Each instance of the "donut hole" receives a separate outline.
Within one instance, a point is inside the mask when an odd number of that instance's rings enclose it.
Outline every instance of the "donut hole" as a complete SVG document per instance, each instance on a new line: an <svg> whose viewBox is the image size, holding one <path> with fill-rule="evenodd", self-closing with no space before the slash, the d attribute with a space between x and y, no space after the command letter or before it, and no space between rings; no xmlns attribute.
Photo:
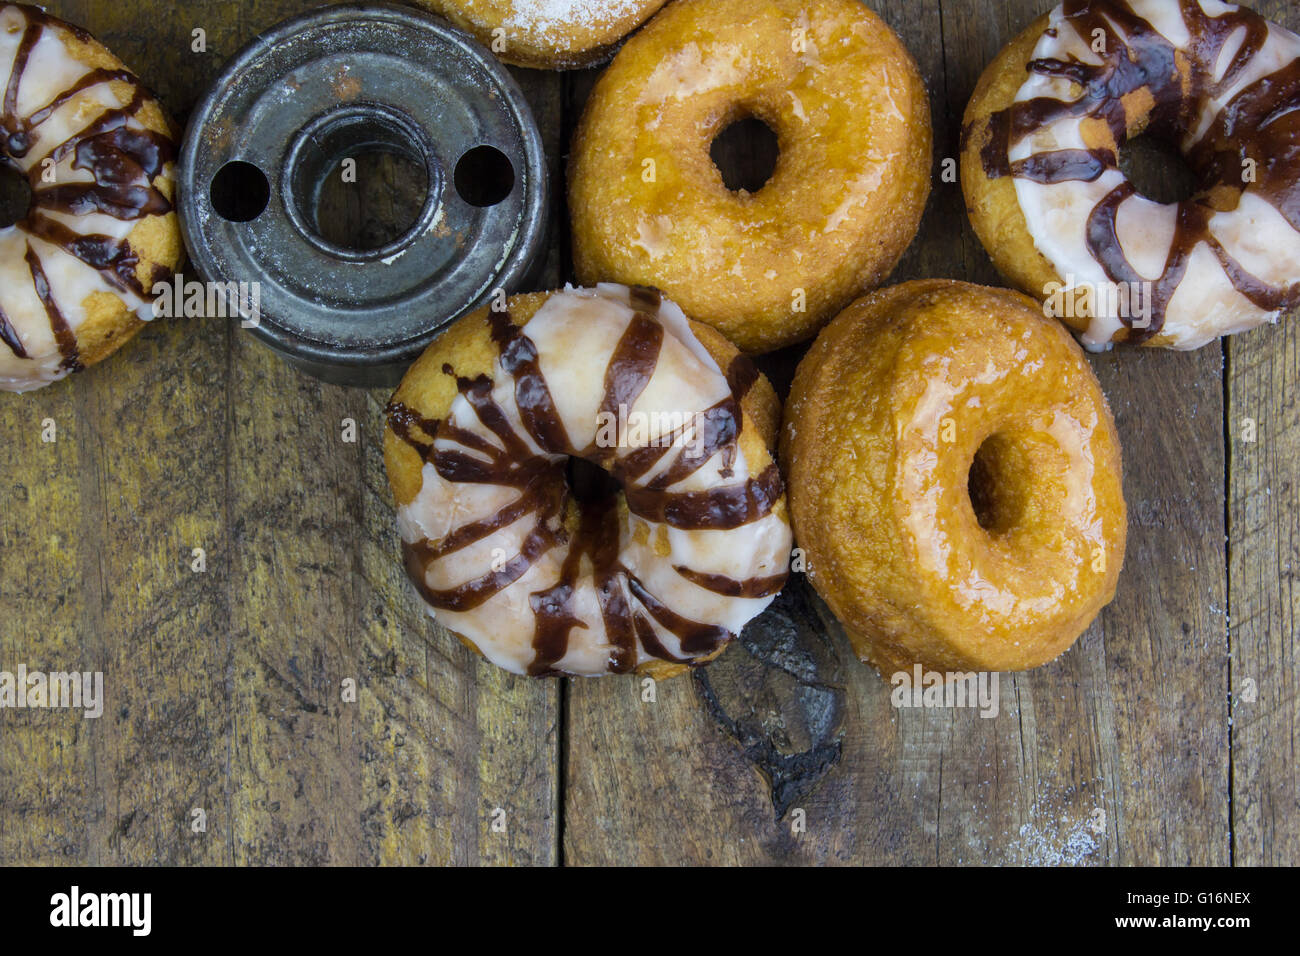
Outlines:
<svg viewBox="0 0 1300 956"><path fill-rule="evenodd" d="M609 473L599 466L582 458L570 457L567 465L566 474L568 485L573 498L580 504L592 504L608 501L619 491L619 485Z"/></svg>
<svg viewBox="0 0 1300 956"><path fill-rule="evenodd" d="M1025 509L1024 489L1031 476L1030 464L1021 449L1005 435L995 434L987 438L976 451L968 472L967 492L976 520L981 528L991 535L1002 535L1011 531L1021 522Z"/></svg>
<svg viewBox="0 0 1300 956"><path fill-rule="evenodd" d="M0 228L9 228L25 218L32 204L33 192L27 179L18 168L0 162Z"/></svg>
<svg viewBox="0 0 1300 956"><path fill-rule="evenodd" d="M755 193L762 189L774 174L780 153L778 136L774 130L760 118L751 114L746 114L724 126L713 139L710 146L710 156L722 179L723 184L729 191Z"/></svg>
<svg viewBox="0 0 1300 956"><path fill-rule="evenodd" d="M507 156L495 147L488 145L481 145L468 150L460 159L455 167L454 184L457 192L468 205L482 208L494 206L505 200L513 190L515 182L514 168Z"/></svg>
<svg viewBox="0 0 1300 956"><path fill-rule="evenodd" d="M224 165L217 173L210 184L210 200L213 208L222 219L231 222L249 222L259 217L269 203L270 187L266 175L256 165L241 161L233 161Z"/></svg>
<svg viewBox="0 0 1300 956"><path fill-rule="evenodd" d="M1161 204L1179 203L1192 197L1198 190L1199 178L1176 146L1164 136L1148 131L1126 141L1119 149L1119 169L1143 197Z"/></svg>

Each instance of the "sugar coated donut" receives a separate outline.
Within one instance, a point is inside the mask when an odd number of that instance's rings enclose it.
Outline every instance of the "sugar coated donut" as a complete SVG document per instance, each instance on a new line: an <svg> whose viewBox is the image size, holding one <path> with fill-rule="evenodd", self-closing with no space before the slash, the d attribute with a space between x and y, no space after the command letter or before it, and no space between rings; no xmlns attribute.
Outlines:
<svg viewBox="0 0 1300 956"><path fill-rule="evenodd" d="M1020 34L985 70L965 114L961 168L966 201L976 231L1003 275L1083 333L1084 344L1097 349L1116 341L1189 349L1277 318L1300 301L1300 37L1244 8L1209 0L1069 0ZM1119 168L1120 146L1143 132L1177 147L1198 181L1194 194L1180 202L1160 204L1140 194Z"/></svg>
<svg viewBox="0 0 1300 956"><path fill-rule="evenodd" d="M619 42L662 7L667 0L420 0L427 6L473 34L504 61L519 66L549 69L572 69L591 66L607 59Z"/></svg>
<svg viewBox="0 0 1300 956"><path fill-rule="evenodd" d="M746 352L767 351L807 338L856 295L885 279L917 231L929 188L931 133L925 88L911 56L889 28L857 0L677 0L627 43L597 83L576 132L570 160L570 205L576 272L584 283L609 280L659 287L693 318L711 324ZM709 153L713 139L736 120L753 117L765 122L777 136L779 155L771 178L755 193L727 189Z"/></svg>
<svg viewBox="0 0 1300 956"><path fill-rule="evenodd" d="M1062 325L1044 316L1036 303L1016 293L945 280L924 280L884 289L855 302L823 330L797 370L783 427L781 453L789 484L793 525L811 583L844 625L859 655L888 675L918 664L937 669L1021 670L1049 661L1068 648L1114 594L1124 554L1126 527L1118 440L1108 405L1080 349Z"/></svg>
<svg viewBox="0 0 1300 956"><path fill-rule="evenodd" d="M605 285L513 297L504 311L485 309L462 319L437 339L409 371L389 404L385 453L409 575L433 617L499 666L516 673L594 675L631 670L667 677L710 659L781 589L787 573L791 541L781 477L771 457L779 412L775 393L750 362L713 330L690 322L677 307L650 290Z"/></svg>
<svg viewBox="0 0 1300 956"><path fill-rule="evenodd" d="M153 284L170 278L184 256L178 225L172 208L174 144L163 109L113 55L85 32L28 5L0 6L0 173L31 196L14 223L0 227L0 388L17 392L35 389L103 359L132 337L152 315Z"/></svg>

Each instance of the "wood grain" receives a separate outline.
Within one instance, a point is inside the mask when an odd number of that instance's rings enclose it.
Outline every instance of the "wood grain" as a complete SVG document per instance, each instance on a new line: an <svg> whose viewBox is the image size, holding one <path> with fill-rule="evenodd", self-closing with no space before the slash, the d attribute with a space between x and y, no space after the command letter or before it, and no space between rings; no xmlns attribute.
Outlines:
<svg viewBox="0 0 1300 956"><path fill-rule="evenodd" d="M1300 744L1300 665L1296 639L1300 598L1295 582L1300 563L1300 519L1295 504L1300 488L1300 421L1295 398L1300 358L1293 315L1277 325L1227 341L1228 414L1225 431L1229 464L1228 504L1231 661L1232 821L1233 861L1240 865L1295 865L1300 859L1300 775L1294 759ZM1285 0L1266 0L1257 5L1258 12L1300 31L1300 9Z"/></svg>
<svg viewBox="0 0 1300 956"><path fill-rule="evenodd" d="M0 668L103 670L108 701L101 719L39 709L0 711L0 863L715 863L894 863L1239 864L1300 862L1295 554L1300 422L1293 396L1300 356L1290 324L1235 337L1191 354L1125 350L1091 359L1115 412L1125 451L1130 547L1117 599L1072 650L1047 668L1001 679L1000 714L893 709L886 682L856 661L836 622L800 579L707 671L647 688L638 680L530 681L506 675L472 655L424 616L402 573L379 445L386 392L338 389L299 375L237 329L196 319L155 324L113 360L31 396L0 395ZM921 232L895 274L999 281L964 215L959 184L942 179L942 159L955 158L961 113L984 65L1052 0L871 1L915 54L930 90L935 132L935 185ZM152 0L53 0L51 11L87 26L144 76L181 121L227 58L255 33L311 4L286 0L190 3L161 15ZM571 131L598 71L558 74L516 70L545 135L556 195L551 248L537 286L572 279L563 212L563 163ZM765 358L764 368L783 391L802 348ZM1263 0L1260 11L1300 30L1300 12L1282 0ZM341 197L339 209L365 216L375 204ZM57 423L58 441L40 441L45 418ZM207 53L190 50L196 28L206 31ZM192 571L193 548L204 548L206 571ZM192 831L194 809L206 811L206 831ZM355 704L341 696L348 678L359 688ZM357 441L344 441L345 419L357 423Z"/></svg>

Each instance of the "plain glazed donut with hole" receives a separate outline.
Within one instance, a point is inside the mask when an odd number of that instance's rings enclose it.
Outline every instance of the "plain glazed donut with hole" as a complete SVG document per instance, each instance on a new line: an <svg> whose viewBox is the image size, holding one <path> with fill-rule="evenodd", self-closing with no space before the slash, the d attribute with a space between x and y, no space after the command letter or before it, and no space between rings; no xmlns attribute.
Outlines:
<svg viewBox="0 0 1300 956"><path fill-rule="evenodd" d="M1068 0L1014 39L986 69L965 112L961 166L963 187L973 226L1000 271L1013 285L1048 303L1053 313L1078 330L1090 349L1122 342L1188 349L1273 320L1300 301L1300 37L1244 8L1209 0ZM1118 167L1122 145L1145 133L1177 147L1198 181L1195 193L1181 202L1161 204L1141 195Z"/></svg>
<svg viewBox="0 0 1300 956"><path fill-rule="evenodd" d="M824 329L797 370L783 426L781 453L789 484L793 525L811 583L843 624L860 657L888 675L919 665L940 671L1021 670L1045 664L1066 650L1114 594L1124 555L1126 530L1119 443L1107 403L1089 366L1067 330L1018 293L944 280L924 280L884 289L855 302Z"/></svg>
<svg viewBox="0 0 1300 956"><path fill-rule="evenodd" d="M855 296L885 279L917 231L929 189L931 133L926 91L912 57L882 20L856 0L676 0L626 43L597 83L576 133L571 154L569 199L576 273L581 282L614 281L659 287L694 319L714 326L745 352L764 352L808 338ZM752 116L775 131L780 152L772 176L757 192L729 191L710 155L711 141L730 124Z"/></svg>
<svg viewBox="0 0 1300 956"><path fill-rule="evenodd" d="M771 455L780 411L775 394L748 359L710 328L690 322L677 307L650 290L603 286L513 297L504 311L481 310L460 320L435 340L404 378L389 407L384 456L395 498L408 573L432 617L494 663L512 672L534 676L624 673L669 677L712 659L780 591L788 571L791 540L782 481Z"/></svg>
<svg viewBox="0 0 1300 956"><path fill-rule="evenodd" d="M0 171L18 175L30 192L30 203L14 224L0 228L0 388L20 392L42 387L99 361L128 341L152 317L153 285L170 278L185 256L172 203L175 146L164 110L122 63L86 32L27 5L0 6Z"/></svg>
<svg viewBox="0 0 1300 956"><path fill-rule="evenodd" d="M652 16L667 0L418 0L423 4L474 35L503 61L518 66L558 70L576 69L595 65L607 59L621 40Z"/></svg>

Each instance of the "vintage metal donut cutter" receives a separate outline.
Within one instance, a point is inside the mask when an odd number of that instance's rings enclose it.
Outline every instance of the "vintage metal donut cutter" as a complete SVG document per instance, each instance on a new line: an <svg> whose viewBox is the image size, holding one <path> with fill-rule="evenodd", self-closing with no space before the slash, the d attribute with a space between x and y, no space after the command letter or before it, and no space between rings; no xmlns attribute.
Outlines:
<svg viewBox="0 0 1300 956"><path fill-rule="evenodd" d="M391 385L434 336L454 319L487 302L498 288L511 291L525 280L543 244L548 196L545 158L535 121L516 83L494 57L466 34L437 19L403 8L381 5L327 7L277 25L238 53L194 111L180 160L179 211L193 266L211 283L258 283L256 336L307 372L338 384ZM316 215L322 184L349 157L375 150L395 152L426 171L428 194L414 224L406 233L378 249L348 248L324 237Z"/></svg>

